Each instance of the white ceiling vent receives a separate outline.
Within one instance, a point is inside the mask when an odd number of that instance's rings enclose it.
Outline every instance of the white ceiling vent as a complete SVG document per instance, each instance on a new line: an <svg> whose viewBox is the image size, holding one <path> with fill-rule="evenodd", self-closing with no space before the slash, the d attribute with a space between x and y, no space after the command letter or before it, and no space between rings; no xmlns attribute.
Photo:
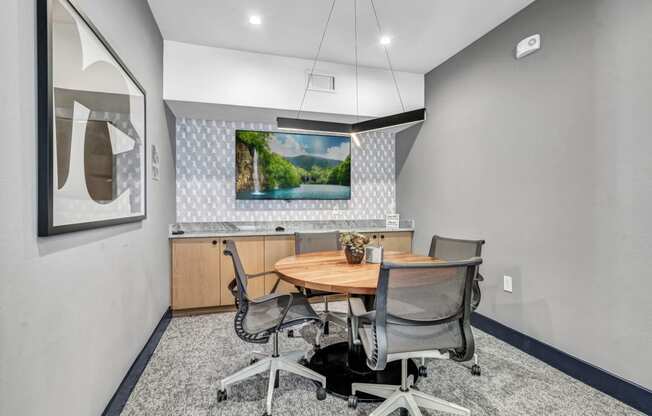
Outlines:
<svg viewBox="0 0 652 416"><path fill-rule="evenodd" d="M314 73L310 77L310 73L308 70L306 73L306 81L308 84L308 89L314 91L331 92L335 92L335 76L326 74Z"/></svg>

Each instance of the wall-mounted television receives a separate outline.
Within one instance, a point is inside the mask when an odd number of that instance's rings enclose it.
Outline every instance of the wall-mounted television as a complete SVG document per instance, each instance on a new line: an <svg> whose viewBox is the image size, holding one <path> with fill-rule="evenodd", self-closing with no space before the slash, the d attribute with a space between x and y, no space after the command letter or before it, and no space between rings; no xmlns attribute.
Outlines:
<svg viewBox="0 0 652 416"><path fill-rule="evenodd" d="M351 196L350 186L351 170L351 141L350 136L325 135L244 130L236 130L236 144L235 148L236 174L235 180L236 199L243 200L348 200Z"/></svg>

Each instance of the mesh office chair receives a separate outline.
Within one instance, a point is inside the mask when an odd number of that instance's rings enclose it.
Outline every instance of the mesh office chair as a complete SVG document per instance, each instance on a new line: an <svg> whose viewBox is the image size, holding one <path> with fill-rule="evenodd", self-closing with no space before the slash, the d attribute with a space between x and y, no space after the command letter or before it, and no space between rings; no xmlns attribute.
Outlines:
<svg viewBox="0 0 652 416"><path fill-rule="evenodd" d="M321 321L304 296L298 293L288 294L277 294L273 293L256 299L250 299L247 293L247 286L248 276L245 272L238 255L234 241L228 239L224 253L232 257L235 273L235 279L229 286L236 298L237 308L234 323L236 333L242 340L252 343L267 343L271 337L273 341L273 354L259 361L252 360L251 365L221 380L217 396L218 403L227 399L227 387L260 373L269 372L266 406L266 415L271 415L273 391L277 384L278 370L286 371L309 379L322 384L317 390L317 398L322 401L326 396L325 386L327 378L298 363L304 356L305 352L301 351L279 354L278 334L286 329L312 323L322 326Z"/></svg>
<svg viewBox="0 0 652 416"><path fill-rule="evenodd" d="M312 233L300 232L295 233L295 250L296 254L302 254L323 251L332 251L341 249L341 245L339 239L340 234L337 230L333 232L316 232ZM322 296L324 300L324 312L322 316L323 328L323 333L328 335L329 331L329 323L333 323L346 329L347 323L346 313L335 312L329 311L328 296L336 294L331 292L314 290L303 288L299 288L307 298Z"/></svg>
<svg viewBox="0 0 652 416"><path fill-rule="evenodd" d="M465 261L434 264L383 264L380 271L376 295L376 310L355 315L360 324L359 335L368 358L367 365L374 370L383 370L387 362L401 360L402 368L401 386L358 383L352 383L352 395L349 399L349 407L356 408L358 391L387 399L369 416L385 416L398 409L403 409L413 415L421 416L420 407L459 415L469 415L471 411L460 406L429 395L415 389L407 375L408 359L424 357L443 359L469 359L474 353L474 340L470 324L471 306L471 288L482 260L477 257Z"/></svg>
<svg viewBox="0 0 652 416"><path fill-rule="evenodd" d="M481 257L482 248L485 243L485 240L468 240L445 237L434 235L432 239L429 252L429 256L448 261L460 261L469 259L473 257ZM484 281L483 277L479 272L473 282L472 291L472 297L471 306L472 310L477 309L481 300L481 292L479 282ZM478 376L481 374L481 369L478 363L478 357L475 353L473 357L474 363L471 368L471 374ZM419 368L420 375L426 377L427 375L427 370L425 366L425 359L423 359Z"/></svg>

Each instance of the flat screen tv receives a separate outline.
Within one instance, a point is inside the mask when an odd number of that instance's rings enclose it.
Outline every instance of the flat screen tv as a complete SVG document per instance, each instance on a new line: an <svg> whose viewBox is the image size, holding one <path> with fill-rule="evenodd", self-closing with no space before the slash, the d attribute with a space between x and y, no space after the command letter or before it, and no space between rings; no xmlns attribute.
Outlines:
<svg viewBox="0 0 652 416"><path fill-rule="evenodd" d="M350 137L346 136L272 132L266 131L236 130L236 199L245 200L350 200L351 154Z"/></svg>

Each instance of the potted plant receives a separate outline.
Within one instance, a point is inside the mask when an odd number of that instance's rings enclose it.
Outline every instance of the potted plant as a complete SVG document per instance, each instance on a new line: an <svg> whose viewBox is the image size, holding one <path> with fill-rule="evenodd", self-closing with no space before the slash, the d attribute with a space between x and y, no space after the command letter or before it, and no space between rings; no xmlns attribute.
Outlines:
<svg viewBox="0 0 652 416"><path fill-rule="evenodd" d="M365 247L370 241L368 237L359 233L353 232L346 232L340 234L340 243L344 249L347 261L350 264L360 264L364 257L365 251Z"/></svg>

